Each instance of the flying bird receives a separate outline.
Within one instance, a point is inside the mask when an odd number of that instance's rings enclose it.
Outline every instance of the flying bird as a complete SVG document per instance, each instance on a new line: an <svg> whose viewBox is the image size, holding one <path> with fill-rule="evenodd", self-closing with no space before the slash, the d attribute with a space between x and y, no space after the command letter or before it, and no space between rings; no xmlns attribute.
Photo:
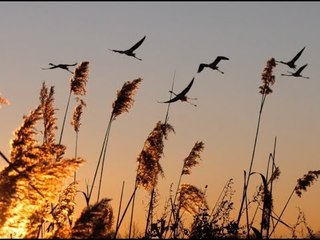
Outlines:
<svg viewBox="0 0 320 240"><path fill-rule="evenodd" d="M304 64L306 65L301 66L297 71L293 73L288 71L288 73L292 73L290 75L286 74L280 74L283 76L289 76L300 77L304 78L309 79L309 77L302 76L301 73L303 70L308 64Z"/></svg>
<svg viewBox="0 0 320 240"><path fill-rule="evenodd" d="M198 72L199 73L206 67L208 67L214 70L216 70L223 74L225 73L220 70L219 69L217 65L221 60L229 60L229 58L222 56L218 56L212 63L208 64L202 63L199 65Z"/></svg>
<svg viewBox="0 0 320 240"><path fill-rule="evenodd" d="M146 36L145 36L133 46L130 48L126 50L120 50L108 49L111 51L116 52L121 54L125 54L129 56L133 57L139 60L143 60L137 57L136 56L134 52L143 42L145 40Z"/></svg>
<svg viewBox="0 0 320 240"><path fill-rule="evenodd" d="M187 93L190 89L193 84L194 80L194 78L193 78L186 88L183 90L178 94L175 93L171 91L168 91L176 96L175 97L167 101L163 102L158 102L161 103L170 103L175 102L179 100L183 102L188 102L190 104L194 106L198 106L188 101L188 99L192 99L195 100L198 98L190 98L186 96Z"/></svg>
<svg viewBox="0 0 320 240"><path fill-rule="evenodd" d="M50 69L59 68L66 70L73 74L75 74L71 71L70 71L68 67L77 65L77 63L71 64L60 64L56 65L52 63L50 63L48 64L52 66L53 67L46 68L42 68L42 70L46 70Z"/></svg>
<svg viewBox="0 0 320 240"><path fill-rule="evenodd" d="M276 62L284 64L290 67L291 68L296 69L296 67L295 63L301 55L305 48L305 46L301 51L300 49L300 53L299 51L296 56L291 60L287 62L281 61L276 61Z"/></svg>

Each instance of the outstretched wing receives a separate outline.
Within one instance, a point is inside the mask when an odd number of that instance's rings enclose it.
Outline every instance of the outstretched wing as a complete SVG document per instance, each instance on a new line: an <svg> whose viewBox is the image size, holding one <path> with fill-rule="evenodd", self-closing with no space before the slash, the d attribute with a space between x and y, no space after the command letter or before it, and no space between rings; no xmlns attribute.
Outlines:
<svg viewBox="0 0 320 240"><path fill-rule="evenodd" d="M301 55L305 48L305 47L301 50L300 51L290 62L294 63Z"/></svg>
<svg viewBox="0 0 320 240"><path fill-rule="evenodd" d="M222 60L229 60L229 58L223 56L219 56L214 60L215 61L210 64L211 65L215 66Z"/></svg>
<svg viewBox="0 0 320 240"><path fill-rule="evenodd" d="M78 64L76 63L72 64L64 64L62 65L69 66L76 66Z"/></svg>
<svg viewBox="0 0 320 240"><path fill-rule="evenodd" d="M193 78L186 88L177 95L178 97L179 95L181 99L182 96L185 96L190 89L193 84L194 80L194 78Z"/></svg>
<svg viewBox="0 0 320 240"><path fill-rule="evenodd" d="M126 51L121 50L109 49L111 51L119 53L124 53Z"/></svg>
<svg viewBox="0 0 320 240"><path fill-rule="evenodd" d="M170 103L175 102L179 100L187 94L187 93L190 89L193 84L194 80L194 78L193 78L186 88L181 92L178 94L173 98L169 100L164 102L159 102L162 103Z"/></svg>
<svg viewBox="0 0 320 240"><path fill-rule="evenodd" d="M142 44L146 37L145 35L142 39L129 49L126 51L128 51L132 52L136 49Z"/></svg>
<svg viewBox="0 0 320 240"><path fill-rule="evenodd" d="M158 102L161 103L170 103L175 102L181 99L181 96L178 95L173 98L167 101L163 102Z"/></svg>
<svg viewBox="0 0 320 240"><path fill-rule="evenodd" d="M201 63L198 68L197 74L198 73L199 73L203 70L206 65L207 67L207 64L205 64Z"/></svg>
<svg viewBox="0 0 320 240"><path fill-rule="evenodd" d="M308 64L304 64L306 65L301 66L296 72L295 74L300 75L300 74L303 70Z"/></svg>

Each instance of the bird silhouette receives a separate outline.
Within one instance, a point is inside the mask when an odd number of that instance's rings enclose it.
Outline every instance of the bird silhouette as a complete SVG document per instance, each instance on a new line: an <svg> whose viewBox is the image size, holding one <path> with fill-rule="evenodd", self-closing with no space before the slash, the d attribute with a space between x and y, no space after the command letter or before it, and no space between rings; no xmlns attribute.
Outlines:
<svg viewBox="0 0 320 240"><path fill-rule="evenodd" d="M229 58L222 56L218 56L212 63L208 64L202 63L199 65L198 72L199 73L206 67L208 67L214 70L216 70L223 74L225 73L220 70L219 69L217 65L221 60L229 60Z"/></svg>
<svg viewBox="0 0 320 240"><path fill-rule="evenodd" d="M161 103L170 103L175 102L179 100L183 102L187 102L192 105L194 106L198 106L188 101L188 99L192 99L195 100L198 98L190 98L186 96L187 93L190 89L193 84L194 80L194 78L193 78L186 88L183 90L178 94L177 94L172 91L168 91L171 93L175 95L175 97L167 101L163 102L158 102Z"/></svg>
<svg viewBox="0 0 320 240"><path fill-rule="evenodd" d="M126 50L122 50L108 49L111 51L116 52L121 54L125 54L129 56L133 57L139 60L143 60L137 57L136 56L134 52L143 42L145 40L146 36L145 36L133 46L130 48Z"/></svg>
<svg viewBox="0 0 320 240"><path fill-rule="evenodd" d="M56 65L52 63L50 63L48 64L52 66L53 67L46 68L42 68L42 70L46 70L51 69L60 68L68 71L73 74L75 74L71 71L70 71L68 67L77 65L77 63L71 64L60 64Z"/></svg>
<svg viewBox="0 0 320 240"><path fill-rule="evenodd" d="M301 51L300 49L300 53L299 51L296 56L291 60L287 62L281 61L276 61L276 62L284 64L290 67L291 68L296 69L296 67L295 63L301 55L305 48L305 46Z"/></svg>
<svg viewBox="0 0 320 240"><path fill-rule="evenodd" d="M304 64L306 65L301 66L297 71L293 73L288 71L288 73L292 73L290 74L280 74L283 76L289 76L300 77L304 78L309 79L309 77L302 76L301 73L308 64Z"/></svg>

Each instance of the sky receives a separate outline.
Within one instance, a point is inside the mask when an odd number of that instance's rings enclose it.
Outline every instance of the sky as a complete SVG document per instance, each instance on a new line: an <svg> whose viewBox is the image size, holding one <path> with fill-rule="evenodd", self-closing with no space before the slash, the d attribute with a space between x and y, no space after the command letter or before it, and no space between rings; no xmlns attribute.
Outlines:
<svg viewBox="0 0 320 240"><path fill-rule="evenodd" d="M319 108L320 70L318 57L320 53L319 38L320 2L73 2L0 2L1 51L0 64L0 94L11 102L0 109L0 149L6 156L10 156L10 141L13 137L13 132L21 125L23 117L37 106L42 82L55 87L55 100L57 123L60 130L69 92L70 73L62 69L44 70L51 63L70 63L89 61L89 78L85 100L87 104L81 119L78 153L87 162L78 170L79 189L85 191L87 183L91 182L100 152L105 131L116 95L126 81L143 78L135 97L135 101L129 112L121 114L112 124L106 157L102 196L110 198L116 218L119 204L122 183L125 182L123 204L127 203L133 190L137 164L136 160L143 147L144 142L158 121L164 121L168 104L158 103L169 99L172 82L174 77L174 92L181 92L194 77L194 83L187 95L198 100L192 100L198 107L179 101L171 104L168 122L174 127L176 134L170 133L164 144L164 155L160 161L165 177L159 179L160 201L156 211L159 217L163 210L162 205L169 195L170 183L175 190L184 159L197 141L204 141L200 164L192 169L191 175L183 176L182 182L192 184L202 189L208 185L206 193L209 206L213 207L224 185L230 178L234 179L234 201L236 214L240 204L243 182L243 171L248 170L252 152L261 98L259 91L262 73L269 58L289 62L303 47L307 47L297 62L298 67L308 64L301 74L311 79L280 76L290 70L286 65L278 64L274 70L275 80L272 94L268 95L264 106L253 169L257 172L265 173L269 154L273 151L274 138L277 137L276 158L281 174L274 187L275 212L280 213L298 179L311 170L319 170L320 150L320 112ZM320 211L317 201L320 197L320 183L316 182L300 197L294 196L283 217L284 221L294 224L298 215L298 207L303 211L311 228L318 232L320 227L317 221ZM137 224L143 232L149 194L143 189L138 189L135 216ZM73 157L76 136L70 123L71 111L76 105L73 97L62 142L67 148L66 156ZM146 41L135 51L141 61L128 56L112 52L107 49L128 49L144 36ZM197 74L199 63L210 63L219 55L230 58L219 63L219 68L224 74L206 68ZM86 204L82 195L77 196L77 212L81 211ZM260 179L255 176L251 188L252 192L260 183ZM0 160L0 169L7 167L7 162ZM279 227L279 235L291 233ZM123 230L128 226L128 219L124 220Z"/></svg>

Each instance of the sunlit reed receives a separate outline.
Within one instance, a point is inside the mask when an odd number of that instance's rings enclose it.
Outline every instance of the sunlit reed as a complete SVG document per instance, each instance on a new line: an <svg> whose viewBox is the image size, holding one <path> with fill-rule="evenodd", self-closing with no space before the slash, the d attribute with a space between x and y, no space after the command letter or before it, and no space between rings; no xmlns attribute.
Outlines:
<svg viewBox="0 0 320 240"><path fill-rule="evenodd" d="M53 90L50 95L43 83L41 94L39 106L28 115L24 116L22 126L15 131L13 140L11 142L10 165L1 172L0 185L1 196L0 197L0 210L1 214L0 221L0 237L5 238L11 237L18 238L34 238L38 236L38 230L44 220L49 214L48 207L48 203L56 201L65 179L71 175L83 162L81 158L73 159L63 158L65 147L54 143L54 137L55 121L53 107ZM47 124L44 124L44 128L43 132L47 132L47 140L41 143L36 139L40 131L36 128L38 121L46 119ZM56 161L58 155L60 161Z"/></svg>

